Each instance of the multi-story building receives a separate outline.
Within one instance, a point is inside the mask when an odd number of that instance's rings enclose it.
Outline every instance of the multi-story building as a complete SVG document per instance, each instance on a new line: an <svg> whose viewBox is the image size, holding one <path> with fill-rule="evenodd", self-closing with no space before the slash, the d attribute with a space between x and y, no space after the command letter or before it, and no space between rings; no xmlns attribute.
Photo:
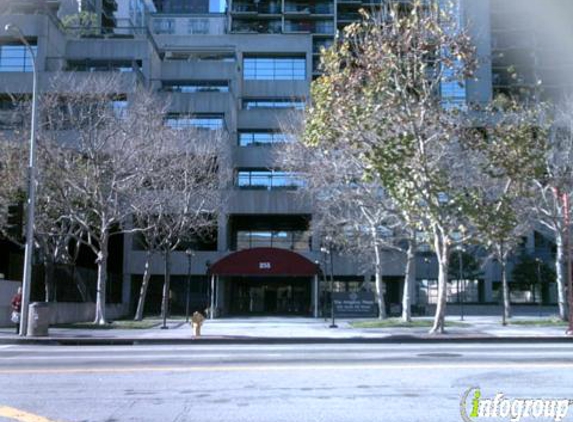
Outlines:
<svg viewBox="0 0 573 422"><path fill-rule="evenodd" d="M551 0L542 2L533 0L491 0L491 28L492 86L495 94L520 91L524 94L532 95L537 92L539 99L558 99L571 95L572 82L571 71L573 64L573 30L568 21L573 12L573 4L567 1Z"/></svg>
<svg viewBox="0 0 573 422"><path fill-rule="evenodd" d="M182 311L188 288L193 307L206 307L212 302L222 315L259 313L276 314L318 315L329 285L323 277L326 265L319 249L323 243L320 233L314 229L312 204L293 194L299 183L294 175L283 171L274 163L273 152L292 139L280 123L294 110L302 109L309 100L310 83L318 74L317 62L320 48L332 44L337 29L359 18L359 7L373 8L377 2L350 0L229 0L228 4L211 0L118 0L114 25L110 25L97 36L66 32L55 16L59 1L18 0L0 16L0 28L9 22L18 25L36 50L41 83L46 83L56 71L76 72L79 78L87 72L120 72L127 88L140 83L172 97L169 124L189 125L208 130L224 130L234 176L225 205L217 217L217 228L211 240L199 241L173 254L172 271L173 306L176 313ZM498 68L499 58L491 54L501 48L498 0L461 0L458 10L460 22L468 22L482 61L478 81L468 81L466 88L443 87L442 94L456 101L487 101L503 84ZM0 32L0 93L31 93L31 60L26 50L8 35ZM120 263L123 280L114 283L115 299L133 305L139 290L145 257L132 236L124 236ZM371 270L349 257L334 254L332 270L335 289L351 291L367 288L372 278ZM499 268L491 264L480 279L468 281L463 300L474 303L496 302L499 289ZM430 304L436 299L436 266L429 252L420 251L417 284L414 294L415 302L421 305ZM388 304L398 304L402 293L404 257L395 252L387 252L384 271ZM157 256L153 263L148 312L158 311L163 266L162 257ZM104 0L96 9L104 15L115 9L115 1ZM449 297L454 301L460 298L452 284Z"/></svg>

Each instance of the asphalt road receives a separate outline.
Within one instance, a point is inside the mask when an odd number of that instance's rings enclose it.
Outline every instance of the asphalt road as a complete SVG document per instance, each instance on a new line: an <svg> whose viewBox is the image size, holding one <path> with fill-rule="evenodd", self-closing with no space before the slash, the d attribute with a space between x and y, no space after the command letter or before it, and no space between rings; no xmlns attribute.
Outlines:
<svg viewBox="0 0 573 422"><path fill-rule="evenodd" d="M536 399L540 398L573 399L573 344L477 344L295 345L193 345L183 346L7 346L0 346L0 421L47 422L89 421L114 422L118 421L279 422L326 422L461 421L460 400L469 387L480 387L482 398L492 398L501 391L508 398ZM477 417L472 420L510 420L510 417L500 418ZM563 420L573 421L573 408ZM528 422L536 418L521 418ZM553 418L538 418L547 422Z"/></svg>

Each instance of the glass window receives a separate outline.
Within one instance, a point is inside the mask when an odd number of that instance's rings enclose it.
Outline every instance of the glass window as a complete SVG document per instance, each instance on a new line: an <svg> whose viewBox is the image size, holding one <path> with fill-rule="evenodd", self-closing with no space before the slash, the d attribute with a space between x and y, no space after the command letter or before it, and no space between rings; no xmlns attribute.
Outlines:
<svg viewBox="0 0 573 422"><path fill-rule="evenodd" d="M175 19L169 18L155 18L153 21L153 32L156 34L175 34Z"/></svg>
<svg viewBox="0 0 573 422"><path fill-rule="evenodd" d="M33 59L27 47L23 45L2 45L0 48L0 72L33 72ZM31 47L35 56L37 53L37 46L33 45Z"/></svg>
<svg viewBox="0 0 573 422"><path fill-rule="evenodd" d="M236 59L234 53L210 52L177 52L171 51L166 54L165 61L206 61L229 62L235 62Z"/></svg>
<svg viewBox="0 0 573 422"><path fill-rule="evenodd" d="M242 171L238 171L236 177L236 186L241 188L254 189L295 189L302 186L302 182L295 173L270 170L244 170Z"/></svg>
<svg viewBox="0 0 573 422"><path fill-rule="evenodd" d="M244 73L243 75L245 80L306 80L306 58L265 58L261 57L257 58L247 58L244 59Z"/></svg>
<svg viewBox="0 0 573 422"><path fill-rule="evenodd" d="M441 85L441 92L442 106L446 109L463 109L466 105L466 91L465 86L461 85L459 81L455 80L448 80L454 72L450 69L444 69L445 81Z"/></svg>
<svg viewBox="0 0 573 422"><path fill-rule="evenodd" d="M237 232L237 250L260 247L271 247L294 250L307 251L311 250L309 241L303 242L299 242L295 239L310 239L311 235L310 231L271 230L241 230Z"/></svg>
<svg viewBox="0 0 573 422"><path fill-rule="evenodd" d="M142 63L138 61L125 60L95 61L87 59L88 60L68 61L67 68L71 71L85 71L90 72L107 71L128 72L132 72L135 66L140 69Z"/></svg>
<svg viewBox="0 0 573 422"><path fill-rule="evenodd" d="M251 248L250 247L250 232L241 231L237 231L237 248L238 250Z"/></svg>
<svg viewBox="0 0 573 422"><path fill-rule="evenodd" d="M256 132L258 131L245 131L243 132L239 132L239 146L247 146L251 145L256 146L269 144L291 142L291 135L283 133L278 132L264 131Z"/></svg>
<svg viewBox="0 0 573 422"><path fill-rule="evenodd" d="M286 99L268 100L264 100L250 99L248 100L243 100L243 109L249 110L253 109L264 108L288 108L300 110L303 110L305 106L305 101L295 101Z"/></svg>
<svg viewBox="0 0 573 422"><path fill-rule="evenodd" d="M159 14L160 13L187 14L208 13L212 10L214 11L220 9L219 2L203 1L175 0L156 0L153 2ZM210 3L214 5L211 7Z"/></svg>
<svg viewBox="0 0 573 422"><path fill-rule="evenodd" d="M293 249L298 250L310 250L311 244L311 231L294 231L293 234Z"/></svg>
<svg viewBox="0 0 573 422"><path fill-rule="evenodd" d="M172 81L163 82L163 90L169 92L189 93L204 92L229 92L229 86L228 81Z"/></svg>
<svg viewBox="0 0 573 422"><path fill-rule="evenodd" d="M192 18L188 19L188 34L208 34L209 32L209 21L208 19L196 18Z"/></svg>
<svg viewBox="0 0 573 422"><path fill-rule="evenodd" d="M479 301L479 280L463 280L458 283L457 280L452 280L447 283L446 289L447 301L449 303L458 303L462 302L467 303L474 303ZM420 303L433 304L437 304L438 300L438 281L425 279L418 282L418 292Z"/></svg>
<svg viewBox="0 0 573 422"><path fill-rule="evenodd" d="M332 21L317 21L313 32L319 34L334 34L334 22Z"/></svg>
<svg viewBox="0 0 573 422"><path fill-rule="evenodd" d="M218 130L223 129L224 120L223 115L199 115L177 114L170 114L165 118L166 125L174 129L186 129L193 128L207 130Z"/></svg>
<svg viewBox="0 0 573 422"><path fill-rule="evenodd" d="M112 108L115 116L119 119L124 119L127 115L128 100L113 100L111 103Z"/></svg>

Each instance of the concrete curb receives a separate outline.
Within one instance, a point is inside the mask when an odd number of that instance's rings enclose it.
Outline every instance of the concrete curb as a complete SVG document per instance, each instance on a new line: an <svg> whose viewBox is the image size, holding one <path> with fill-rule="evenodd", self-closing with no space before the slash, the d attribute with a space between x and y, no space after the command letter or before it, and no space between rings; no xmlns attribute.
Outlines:
<svg viewBox="0 0 573 422"><path fill-rule="evenodd" d="M76 346L107 346L148 345L238 345L260 344L277 345L316 344L428 344L453 343L515 343L519 344L530 343L566 343L573 342L573 337L561 336L530 336L500 337L488 335L478 336L459 336L446 334L439 336L399 335L392 335L384 337L369 338L363 337L337 338L311 337L254 337L206 336L199 338L105 338L49 337L5 338L0 339L0 345L45 345Z"/></svg>

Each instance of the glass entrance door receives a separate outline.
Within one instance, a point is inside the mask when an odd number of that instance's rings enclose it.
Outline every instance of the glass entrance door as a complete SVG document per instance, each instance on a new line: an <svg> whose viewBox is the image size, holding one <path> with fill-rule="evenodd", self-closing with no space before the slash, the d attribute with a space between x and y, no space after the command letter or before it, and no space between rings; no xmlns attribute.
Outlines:
<svg viewBox="0 0 573 422"><path fill-rule="evenodd" d="M230 281L231 287L230 313L234 315L302 315L306 316L310 314L311 300L311 280L304 278L271 278L267 279L257 278L235 278Z"/></svg>

